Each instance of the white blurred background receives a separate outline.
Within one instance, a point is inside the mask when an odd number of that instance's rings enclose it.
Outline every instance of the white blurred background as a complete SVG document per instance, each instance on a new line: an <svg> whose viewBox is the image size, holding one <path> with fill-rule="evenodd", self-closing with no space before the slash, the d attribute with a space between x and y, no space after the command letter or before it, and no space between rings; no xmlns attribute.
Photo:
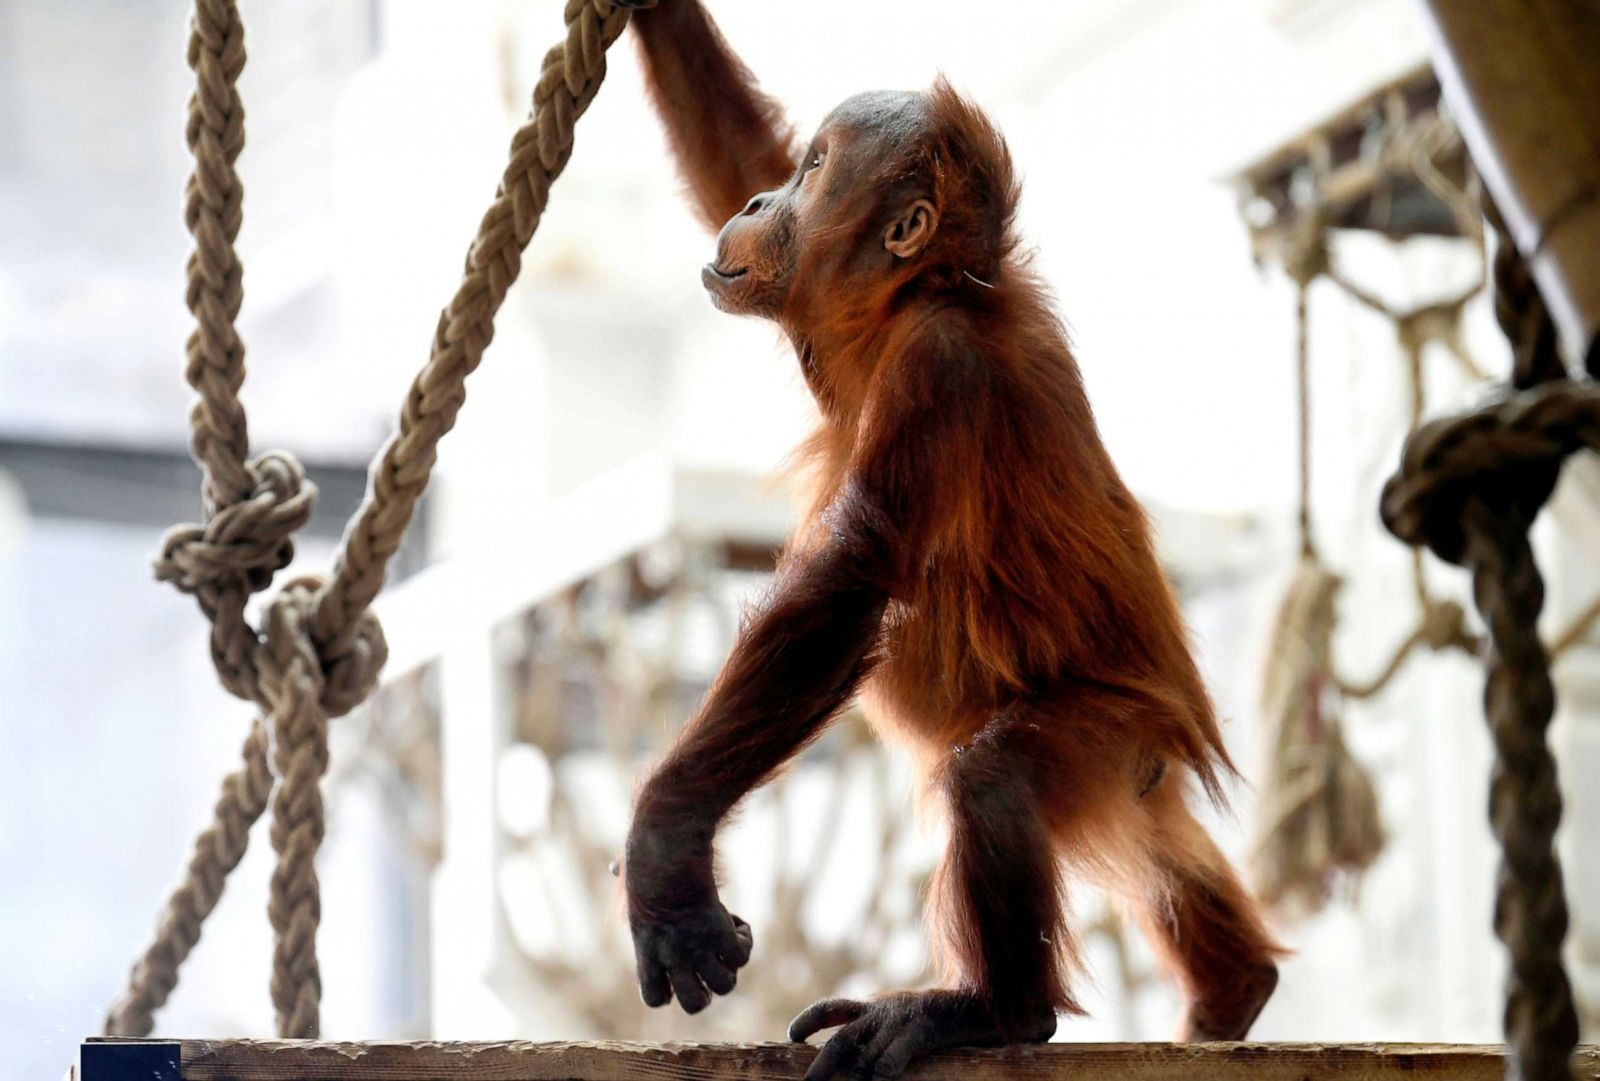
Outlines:
<svg viewBox="0 0 1600 1081"><path fill-rule="evenodd" d="M906 813L898 766L840 735L749 808L725 846L734 907L754 922L759 968L767 922L799 961L688 1022L639 1010L602 862L621 840L632 773L696 697L758 575L725 554L779 543L790 511L768 479L811 422L811 407L788 350L769 327L713 312L697 280L711 243L688 214L627 41L621 44L503 314L385 615L397 659L381 709L338 723L323 878L327 1037L782 1038L783 983L866 989L922 978L914 890L936 839L884 834ZM60 1070L122 980L243 736L248 710L216 687L194 606L147 573L161 528L198 514L197 475L186 459L182 219L185 5L179 0L0 0L0 793L0 1080ZM1238 758L1249 768L1261 755L1255 700L1267 624L1294 562L1293 297L1281 275L1254 268L1228 175L1425 55L1420 25L1406 0L1097 0L993 9L974 3L722 3L712 6L728 37L805 130L846 94L873 87L923 87L941 70L998 118L1024 177L1023 229L1071 327L1105 439L1133 488L1152 507ZM299 552L308 570L323 564L447 299L545 49L561 32L557 0L280 0L246 4L245 312L253 443L296 452L324 488L320 518ZM1488 759L1475 667L1457 656L1423 656L1376 702L1347 708L1348 740L1377 778L1390 844L1361 886L1282 934L1297 951L1256 1034L1293 1040L1498 1040L1500 960L1489 926L1495 853L1484 820ZM1330 562L1349 576L1337 652L1352 673L1374 672L1413 621L1407 555L1376 523L1376 491L1396 458L1407 405L1392 329L1330 289L1313 292L1318 530ZM174 1035L268 1034L265 851L241 867L162 1023ZM1600 990L1600 802L1581 782L1600 769L1594 654L1578 650L1559 669L1566 703L1554 737L1572 795L1566 840L1576 980L1592 1012ZM1126 958L1095 937L1093 1018L1063 1024L1059 1039L1165 1038L1177 1012L1135 939ZM1470 275L1474 256L1459 243L1342 240L1346 266L1400 306L1443 295ZM1552 609L1576 612L1600 577L1547 529ZM639 687L668 693L620 737L609 705ZM1216 830L1242 856L1256 800L1248 788ZM1487 312L1474 308L1468 334L1486 368L1506 363ZM640 603L638 575L679 582L681 605ZM820 806L847 807L836 851L823 851ZM1436 589L1459 595L1459 573L1431 567ZM865 884L886 882L886 902L872 918ZM1436 401L1474 393L1444 380Z"/></svg>

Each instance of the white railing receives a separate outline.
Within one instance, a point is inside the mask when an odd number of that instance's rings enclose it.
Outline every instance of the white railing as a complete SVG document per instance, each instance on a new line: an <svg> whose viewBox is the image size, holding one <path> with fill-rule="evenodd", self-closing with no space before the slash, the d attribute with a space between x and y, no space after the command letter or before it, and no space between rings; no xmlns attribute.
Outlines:
<svg viewBox="0 0 1600 1081"><path fill-rule="evenodd" d="M391 651L383 676L388 683L456 648L464 635L474 638L612 562L663 537L673 525L674 477L670 462L661 453L649 453L619 466L572 492L540 505L509 508L497 532L471 547L430 566L381 594L373 606L385 629Z"/></svg>
<svg viewBox="0 0 1600 1081"><path fill-rule="evenodd" d="M494 651L495 628L566 587L666 536L674 524L674 474L666 457L652 453L620 466L572 493L541 505L509 509L494 534L430 567L383 594L375 605L391 646L384 679L392 681L429 662L439 664L443 857L434 877L432 897L431 1011L434 1034L460 1038L515 1035L525 1019L552 1008L526 976L505 964L508 929L498 905L494 883L501 841L496 826L494 782L498 750L509 736L502 672Z"/></svg>

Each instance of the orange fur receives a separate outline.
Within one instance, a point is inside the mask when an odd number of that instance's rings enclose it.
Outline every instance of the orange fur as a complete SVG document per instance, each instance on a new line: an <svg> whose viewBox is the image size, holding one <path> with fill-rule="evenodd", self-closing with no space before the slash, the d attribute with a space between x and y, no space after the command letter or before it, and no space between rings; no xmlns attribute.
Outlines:
<svg viewBox="0 0 1600 1081"><path fill-rule="evenodd" d="M767 600L753 615L704 704L644 789L637 813L654 837L683 835L703 846L726 811L813 738L858 688L868 696L879 728L912 747L949 821L949 852L935 882L930 913L954 982L991 1005L1001 1033L1037 1033L1036 1008L1078 1009L1067 983L1076 956L1060 874L1063 861L1122 892L1190 1000L1189 1034L1241 1036L1270 992L1278 949L1231 870L1191 816L1182 797L1190 777L1217 803L1233 770L1142 508L1124 485L1099 436L1067 335L1015 235L1018 186L1004 139L984 114L940 79L926 95L864 95L836 109L792 174L773 154L788 132L694 2L672 0L666 21L639 20L654 93L700 208L735 214L721 235L711 288L778 322L792 340L822 420L800 454L812 473L813 501ZM886 255L881 239L919 199L937 215L931 238L909 255ZM703 897L706 869L641 888L635 912ZM766 193L748 200L751 162L764 162Z"/></svg>

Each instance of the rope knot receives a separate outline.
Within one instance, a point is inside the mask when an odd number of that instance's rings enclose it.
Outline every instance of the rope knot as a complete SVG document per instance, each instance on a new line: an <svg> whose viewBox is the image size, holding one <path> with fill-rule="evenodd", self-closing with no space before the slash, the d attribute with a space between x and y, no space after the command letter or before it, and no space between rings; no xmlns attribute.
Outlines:
<svg viewBox="0 0 1600 1081"><path fill-rule="evenodd" d="M1282 238L1279 257L1286 273L1299 287L1304 288L1329 271L1330 259L1326 230L1323 223L1316 214L1304 214L1295 223L1287 235Z"/></svg>
<svg viewBox="0 0 1600 1081"><path fill-rule="evenodd" d="M278 857L268 907L275 936L272 994L280 1037L316 1038L322 984L314 946L321 906L314 861L324 833L320 780L326 767L328 718L348 712L372 691L387 654L383 631L369 610L430 477L440 439L449 431L465 398L464 386L493 335L494 321L545 209L551 184L565 167L573 146L573 125L589 106L606 73L606 51L624 31L631 8L651 1L565 0L566 39L546 55L534 94L533 113L517 133L494 202L481 221L461 284L442 315L429 361L411 384L397 431L373 464L367 497L349 525L328 582L298 578L268 602L260 630L247 617L247 604L292 558L291 534L309 518L314 490L293 458L275 453L247 462L248 428L239 392L244 380L244 347L235 324L242 300L242 269L234 245L242 218L242 186L233 165L244 143L244 109L235 83L246 58L237 0L195 0L188 59L196 77L187 132L193 162L184 215L196 245L188 266L188 303L197 323L188 345L187 379L200 397L191 415L191 447L205 474L207 524L178 527L164 540L155 573L195 596L211 624L212 658L228 691L266 707L271 735L247 744L247 771L227 805L218 805L218 835L202 836L186 886L171 899L157 937L131 978L129 1001L107 1021L110 1031L148 1033L153 1009L166 998L226 875L242 853L248 823L261 814L271 771L279 780L272 797L272 845Z"/></svg>
<svg viewBox="0 0 1600 1081"><path fill-rule="evenodd" d="M387 657L387 643L381 624L373 613L366 611L359 618L349 632L336 643L322 646L319 652L323 659L324 684L322 704L331 718L344 715L366 700L375 688Z"/></svg>
<svg viewBox="0 0 1600 1081"><path fill-rule="evenodd" d="M245 464L252 486L248 494L237 502L215 509L205 524L184 524L171 529L163 539L161 551L154 562L155 576L189 594L228 589L250 594L265 589L277 572L289 564L294 555L293 535L309 519L317 489L304 475L303 467L290 453L270 450Z"/></svg>
<svg viewBox="0 0 1600 1081"><path fill-rule="evenodd" d="M304 576L287 583L273 600L266 617L258 666L262 675L263 705L272 708L273 701L290 692L317 701L328 718L344 715L363 702L373 692L387 657L387 642L379 620L369 611L363 611L349 630L331 643L318 642L312 631L316 599L324 584L319 576ZM297 687L285 686L287 680L296 680Z"/></svg>
<svg viewBox="0 0 1600 1081"><path fill-rule="evenodd" d="M1447 562L1461 564L1467 547L1463 524L1469 500L1491 508L1497 516L1530 523L1553 490L1565 457L1581 447L1600 447L1600 388L1558 382L1508 396L1471 413L1436 421L1419 428L1407 441L1399 472L1385 485L1381 508L1383 523L1398 538L1412 545L1426 545Z"/></svg>
<svg viewBox="0 0 1600 1081"><path fill-rule="evenodd" d="M1419 640L1431 650L1438 651L1473 641L1466 629L1466 619L1464 609L1454 601L1437 601L1428 603L1422 613L1418 631Z"/></svg>
<svg viewBox="0 0 1600 1081"><path fill-rule="evenodd" d="M1460 333L1461 314L1466 300L1475 295L1475 292L1442 304L1431 305L1401 314L1397 320L1397 335L1400 345L1408 352L1419 349L1433 342L1448 342L1455 339Z"/></svg>

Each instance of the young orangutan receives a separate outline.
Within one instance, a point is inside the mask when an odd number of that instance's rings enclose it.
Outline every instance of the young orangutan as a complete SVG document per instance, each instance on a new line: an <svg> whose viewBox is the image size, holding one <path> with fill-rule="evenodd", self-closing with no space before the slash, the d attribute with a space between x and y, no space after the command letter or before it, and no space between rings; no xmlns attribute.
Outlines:
<svg viewBox="0 0 1600 1081"><path fill-rule="evenodd" d="M773 319L792 341L822 421L809 446L820 479L815 504L701 708L640 790L623 866L643 1000L660 1006L675 996L689 1014L731 990L751 951L751 930L721 905L713 873L713 835L732 808L817 735L859 689L879 730L909 745L943 807L950 835L931 898L936 942L950 968L949 988L813 1004L791 1024L793 1040L842 1025L814 1060L808 1081L843 1073L893 1079L916 1057L946 1046L1049 1039L1059 1013L1080 1012L1066 981L1076 957L1059 874L1063 862L1121 891L1187 1000L1180 1033L1186 1040L1242 1039L1276 985L1279 953L1244 888L1184 804L1190 777L1216 801L1232 768L1144 516L1102 446L1064 330L1022 255L1012 225L1018 190L1005 143L988 118L941 80L927 93L861 93L837 107L798 156L790 129L695 0L632 0L648 83L701 217L722 232L702 281L719 309Z"/></svg>

